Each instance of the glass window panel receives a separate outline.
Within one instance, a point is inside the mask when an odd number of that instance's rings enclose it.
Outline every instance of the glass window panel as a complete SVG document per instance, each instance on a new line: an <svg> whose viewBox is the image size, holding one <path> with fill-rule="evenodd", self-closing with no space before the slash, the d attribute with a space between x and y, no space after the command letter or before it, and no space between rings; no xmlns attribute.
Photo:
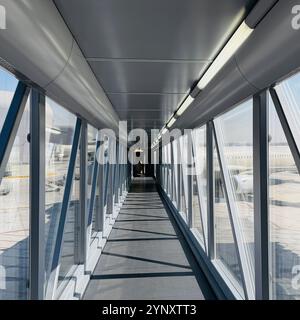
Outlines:
<svg viewBox="0 0 300 320"><path fill-rule="evenodd" d="M172 190L172 175L171 158L171 145L170 142L167 146L167 162L168 178L168 192L169 196L171 196Z"/></svg>
<svg viewBox="0 0 300 320"><path fill-rule="evenodd" d="M300 119L300 73L297 74L280 83L275 89L276 89L278 95L284 110L287 119L290 127L292 131L299 150L300 148L300 125L299 127Z"/></svg>
<svg viewBox="0 0 300 320"><path fill-rule="evenodd" d="M18 82L18 81L15 77L5 70L0 67L0 132L1 132L7 113L13 98Z"/></svg>
<svg viewBox="0 0 300 320"><path fill-rule="evenodd" d="M165 191L167 191L166 186L166 148L165 145L162 149L162 172L163 180L162 178L163 183L163 187Z"/></svg>
<svg viewBox="0 0 300 320"><path fill-rule="evenodd" d="M227 170L230 180L230 187L235 201L231 204L233 209L237 213L238 225L241 229L244 244L246 247L246 252L248 256L249 266L254 280L254 214L253 191L253 104L252 99L243 103L237 107L221 116L215 120L216 131L218 136L218 141L220 150L223 154L224 158L224 170Z"/></svg>
<svg viewBox="0 0 300 320"><path fill-rule="evenodd" d="M105 191L104 202L104 206L108 205L107 204L108 188L109 172L109 165L107 161L105 164L104 170L105 180Z"/></svg>
<svg viewBox="0 0 300 320"><path fill-rule="evenodd" d="M283 300L290 299L295 299L300 300L300 290L296 276L299 272L300 258L300 217L299 213L300 203L299 195L300 191L300 177L286 139L273 103L271 97L269 97L269 196L270 240L271 262L270 278L271 284L271 298ZM286 104L285 108L289 107Z"/></svg>
<svg viewBox="0 0 300 320"><path fill-rule="evenodd" d="M170 178L169 171L169 160L168 145L166 147L166 152L165 150L166 154L166 185L167 193L169 196L170 191L169 176Z"/></svg>
<svg viewBox="0 0 300 320"><path fill-rule="evenodd" d="M28 292L27 287L29 267L29 190L30 152L30 147L27 138L30 131L30 111L29 102L27 102L11 152L3 179L0 183L0 300L24 300L28 298Z"/></svg>
<svg viewBox="0 0 300 320"><path fill-rule="evenodd" d="M116 162L114 174L114 188L115 200L115 204L117 204L119 200L118 198L119 188L119 183L120 171L119 160L119 156L118 145L115 147L117 148L116 153Z"/></svg>
<svg viewBox="0 0 300 320"><path fill-rule="evenodd" d="M89 124L87 129L88 135L88 164L87 162L88 168L88 174L87 199L87 203L90 213L91 200L92 186L93 178L95 167L95 162L96 150L97 140L98 130L93 127ZM92 242L95 238L95 222L97 206L97 202L96 197L95 198L92 215L92 232L91 240ZM98 187L96 191L96 196L100 197L99 196Z"/></svg>
<svg viewBox="0 0 300 320"><path fill-rule="evenodd" d="M98 182L97 185L95 197L93 212L92 224L92 228L91 243L96 239L98 231L97 232L96 223L96 216L98 212L99 214L99 195L100 197L99 189L100 187Z"/></svg>
<svg viewBox="0 0 300 320"><path fill-rule="evenodd" d="M104 164L105 162L104 171L104 177L105 181L104 188L104 207L107 206L108 191L109 175L110 166L109 165L109 148L108 150L109 143L107 139L106 142L104 145L105 150L104 153Z"/></svg>
<svg viewBox="0 0 300 320"><path fill-rule="evenodd" d="M183 172L182 165L180 165L180 181L181 185L180 192L181 190L180 198L181 198L180 202L181 206L180 211L184 216L186 219L187 222L187 209L185 193L184 189L183 176Z"/></svg>
<svg viewBox="0 0 300 320"><path fill-rule="evenodd" d="M199 199L198 185L196 175L194 174L192 178L193 180L193 191L192 202L193 222L193 228L197 230L197 233L201 241L202 246L204 243L204 235L202 218Z"/></svg>
<svg viewBox="0 0 300 320"><path fill-rule="evenodd" d="M157 157L157 153L158 152L154 151L154 176L156 179L156 171Z"/></svg>
<svg viewBox="0 0 300 320"><path fill-rule="evenodd" d="M231 223L224 191L224 187L221 175L220 167L217 155L216 148L214 144L214 168L215 190L214 204L215 224L216 257L217 261L218 260L224 265L231 276L228 280L233 280L233 285L238 286L240 290L242 287L242 277L239 263L238 258L236 246L233 235Z"/></svg>
<svg viewBox="0 0 300 320"><path fill-rule="evenodd" d="M188 206L188 176L189 172L188 163L188 136L186 135L179 138L180 148L181 162L182 182L182 187L183 185L182 192L182 198L181 203L182 207L182 211L185 215L185 216L187 220Z"/></svg>
<svg viewBox="0 0 300 320"><path fill-rule="evenodd" d="M76 122L76 117L47 97L46 100L46 200L45 223L46 259L45 263L47 275L47 280L50 274L54 248L56 239L58 225L60 217L63 197L68 169ZM66 227L67 231L69 229L67 225Z"/></svg>
<svg viewBox="0 0 300 320"><path fill-rule="evenodd" d="M169 190L168 181L169 183L168 178L169 180L168 164L168 154L167 145L165 148L165 180L167 195L169 191Z"/></svg>
<svg viewBox="0 0 300 320"><path fill-rule="evenodd" d="M75 172L72 189L71 198L67 215L66 223L63 242L62 250L60 259L59 282L63 287L71 280L72 275L75 269L75 245L76 221L79 216L80 212L80 151L78 148L76 159L76 163ZM62 287L59 288L62 289Z"/></svg>
<svg viewBox="0 0 300 320"><path fill-rule="evenodd" d="M193 146L195 166L194 183L193 181L194 189L194 193L198 193L200 202L198 206L200 208L196 211L197 207L193 211L193 216L194 227L199 231L202 236L203 240L207 240L207 176L206 143L206 127L202 127L193 131L192 137L193 141Z"/></svg>
<svg viewBox="0 0 300 320"><path fill-rule="evenodd" d="M166 192L166 182L165 184L166 174L165 172L166 162L165 147L163 147L162 151L163 163L162 167L163 177L163 187Z"/></svg>
<svg viewBox="0 0 300 320"><path fill-rule="evenodd" d="M92 186L92 180L94 168L96 148L97 138L97 133L98 131L93 127L89 125L88 126L88 163L87 161L88 169L88 188L87 192L88 196L88 209L90 205Z"/></svg>
<svg viewBox="0 0 300 320"><path fill-rule="evenodd" d="M179 162L178 157L178 152L177 145L178 141L176 140L175 140L172 142L173 146L173 150L174 168L174 177L175 181L174 186L175 184L175 191L174 189L175 195L174 199L176 203L177 209L179 209L178 206L178 166Z"/></svg>

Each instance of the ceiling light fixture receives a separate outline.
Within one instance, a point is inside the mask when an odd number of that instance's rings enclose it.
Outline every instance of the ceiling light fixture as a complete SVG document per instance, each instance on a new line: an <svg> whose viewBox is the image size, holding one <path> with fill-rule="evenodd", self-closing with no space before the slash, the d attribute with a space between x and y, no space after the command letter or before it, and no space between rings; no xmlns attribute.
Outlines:
<svg viewBox="0 0 300 320"><path fill-rule="evenodd" d="M191 96L189 95L177 111L176 114L178 116L180 116L185 112L195 99Z"/></svg>
<svg viewBox="0 0 300 320"><path fill-rule="evenodd" d="M163 135L167 133L168 130L165 126L162 130L161 135Z"/></svg>
<svg viewBox="0 0 300 320"><path fill-rule="evenodd" d="M219 54L208 69L200 80L197 86L202 91L210 82L215 76L229 60L249 37L254 30L249 27L244 21L233 35Z"/></svg>
<svg viewBox="0 0 300 320"><path fill-rule="evenodd" d="M173 116L170 120L167 125L168 128L170 128L174 125L177 120L174 116Z"/></svg>

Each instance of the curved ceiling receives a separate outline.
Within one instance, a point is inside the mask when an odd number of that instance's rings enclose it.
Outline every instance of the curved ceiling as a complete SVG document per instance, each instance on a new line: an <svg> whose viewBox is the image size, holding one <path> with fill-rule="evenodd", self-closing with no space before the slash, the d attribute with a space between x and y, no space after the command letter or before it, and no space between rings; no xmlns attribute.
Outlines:
<svg viewBox="0 0 300 320"><path fill-rule="evenodd" d="M194 84L198 81L209 65L257 1L253 0L228 0L224 1L216 0L132 0L53 0L56 5L100 83L118 114L121 120L129 120L129 129L133 128L160 129L173 113Z"/></svg>

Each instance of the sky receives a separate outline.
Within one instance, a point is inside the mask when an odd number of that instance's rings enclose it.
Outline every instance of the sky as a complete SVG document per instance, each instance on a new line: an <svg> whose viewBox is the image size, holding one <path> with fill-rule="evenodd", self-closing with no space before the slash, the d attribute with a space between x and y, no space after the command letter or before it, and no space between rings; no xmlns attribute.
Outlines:
<svg viewBox="0 0 300 320"><path fill-rule="evenodd" d="M14 92L17 86L18 82L18 80L12 75L11 74L0 67L0 91L10 91Z"/></svg>
<svg viewBox="0 0 300 320"><path fill-rule="evenodd" d="M0 109L5 109L6 113L18 83L18 80L11 74L7 71L0 67ZM73 115L50 99L47 99L46 103L48 109L49 107L52 109L52 113L49 109L49 114L54 114L55 112L55 117L51 117L53 127L54 126L67 126L70 124L75 125L75 116ZM5 115L1 114L0 117L0 128L2 122Z"/></svg>

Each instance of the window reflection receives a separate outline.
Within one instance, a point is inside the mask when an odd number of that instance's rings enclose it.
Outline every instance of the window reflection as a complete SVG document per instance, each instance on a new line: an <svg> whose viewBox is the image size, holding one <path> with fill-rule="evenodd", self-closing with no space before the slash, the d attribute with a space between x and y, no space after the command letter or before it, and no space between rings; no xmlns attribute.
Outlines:
<svg viewBox="0 0 300 320"><path fill-rule="evenodd" d="M300 128L299 124L300 120L300 73L293 76L282 82L275 88L280 100L282 105L290 127L291 129L299 150L300 148Z"/></svg>
<svg viewBox="0 0 300 320"><path fill-rule="evenodd" d="M297 281L293 286L293 280L296 275L298 269L296 269L300 264L300 217L299 213L300 203L299 197L300 189L300 177L286 139L274 106L271 97L269 97L269 187L270 233L271 267L271 273L270 277L271 283L271 298L280 300L295 299L300 300L300 290L297 286ZM290 106L285 104L284 108L286 112ZM287 113L291 112L290 109ZM292 273L296 270L295 274Z"/></svg>
<svg viewBox="0 0 300 320"><path fill-rule="evenodd" d="M195 173L192 177L192 202L193 222L193 228L195 228L197 232L197 234L200 239L202 245L204 246L204 231L202 218L200 204L199 196L197 179Z"/></svg>
<svg viewBox="0 0 300 320"><path fill-rule="evenodd" d="M60 291L62 290L71 278L76 266L75 260L76 236L76 222L79 216L80 212L80 150L78 149L76 158L75 171L72 189L65 227L64 236L60 261L59 279L58 279L60 287Z"/></svg>
<svg viewBox="0 0 300 320"><path fill-rule="evenodd" d="M189 136L185 135L179 138L180 147L181 163L182 188L181 189L181 211L186 219L187 222L188 220L188 190L188 177L189 171L188 164L189 166L188 155L188 137Z"/></svg>
<svg viewBox="0 0 300 320"><path fill-rule="evenodd" d="M222 265L226 267L227 275L229 270L230 277L227 277L233 284L236 288L242 288L242 278L240 266L238 259L237 248L236 244L234 240L232 226L225 196L225 191L221 175L220 167L215 144L214 145L214 168L215 190L214 202L215 230L216 254L216 259L223 264Z"/></svg>
<svg viewBox="0 0 300 320"><path fill-rule="evenodd" d="M48 279L51 272L53 253L56 241L57 231L59 221L61 212L62 203L69 163L75 128L76 117L50 99L46 97L46 187L46 200L45 223L46 259L45 263L47 278ZM72 220L69 216L70 210L67 217L66 230L73 230L72 224ZM65 274L65 271L61 271Z"/></svg>
<svg viewBox="0 0 300 320"><path fill-rule="evenodd" d="M237 107L219 117L215 120L215 124L219 147L220 151L223 155L224 162L223 166L229 176L230 181L229 190L233 194L234 202L230 204L237 215L238 220L235 226L241 229L242 239L248 257L247 262L252 273L252 280L254 283L254 213L253 190L253 104L252 99L243 103Z"/></svg>
<svg viewBox="0 0 300 320"><path fill-rule="evenodd" d="M158 164L157 155L157 151L154 151L153 155L154 157L154 177L157 178L157 162Z"/></svg>
<svg viewBox="0 0 300 320"><path fill-rule="evenodd" d="M18 82L18 80L8 72L0 67L0 132L1 132L7 113L13 98Z"/></svg>
<svg viewBox="0 0 300 320"><path fill-rule="evenodd" d="M167 191L167 158L166 147L165 145L162 149L162 175L163 179L162 179L164 191L168 192Z"/></svg>
<svg viewBox="0 0 300 320"><path fill-rule="evenodd" d="M0 300L23 300L28 298L28 291L27 287L29 267L29 184L30 158L30 147L26 137L30 131L30 115L29 98L22 118L11 152L3 179L0 182ZM3 107L0 111L0 118L5 117ZM7 97L12 97L13 92L7 93ZM2 87L2 78L0 84ZM1 97L4 96L0 93Z"/></svg>
<svg viewBox="0 0 300 320"><path fill-rule="evenodd" d="M104 184L102 184L104 188L104 208L106 215L106 219L110 218L109 217L109 215L107 213L108 192L109 184L109 172L110 168L109 163L109 141L108 137L105 137L105 141L103 145L102 146L104 149L103 154L104 152Z"/></svg>
<svg viewBox="0 0 300 320"><path fill-rule="evenodd" d="M96 158L96 151L98 130L92 126L88 124L88 158L87 156L88 162L88 173L87 200L88 210L89 214L92 209L92 224L91 243L95 238L97 233L96 226L96 213L98 209L99 197L99 188L96 188L96 193L92 208L91 208L92 202L91 203L92 189L92 185L95 167L95 165L99 164L95 162Z"/></svg>
<svg viewBox="0 0 300 320"><path fill-rule="evenodd" d="M199 232L203 245L205 245L207 237L207 182L206 143L206 126L198 129L194 130L193 135L193 144L195 167L195 171L193 177L193 226Z"/></svg>
<svg viewBox="0 0 300 320"><path fill-rule="evenodd" d="M178 196L179 191L178 180L178 167L179 163L178 154L178 140L174 140L172 143L173 150L174 168L174 178L175 182L174 183L175 187L174 192L175 192L174 199L175 200L177 209L179 209L178 204L178 200L179 194Z"/></svg>

